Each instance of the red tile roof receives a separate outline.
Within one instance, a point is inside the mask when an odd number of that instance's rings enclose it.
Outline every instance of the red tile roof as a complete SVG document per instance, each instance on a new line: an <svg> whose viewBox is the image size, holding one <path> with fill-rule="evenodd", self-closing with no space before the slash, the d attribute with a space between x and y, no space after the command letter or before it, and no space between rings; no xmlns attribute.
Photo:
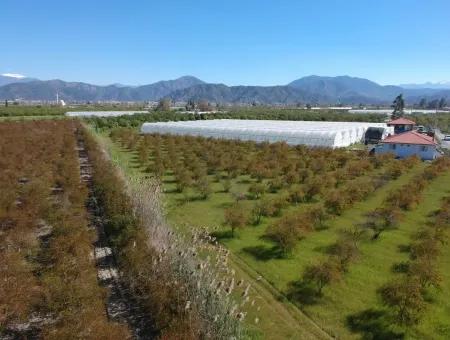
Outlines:
<svg viewBox="0 0 450 340"><path fill-rule="evenodd" d="M411 131L407 132L389 136L380 142L384 143L405 144L431 145L435 145L437 144L434 140L434 138L427 135L421 134L415 131Z"/></svg>
<svg viewBox="0 0 450 340"><path fill-rule="evenodd" d="M417 124L413 121L402 117L397 119L389 121L387 124L390 125L413 125Z"/></svg>

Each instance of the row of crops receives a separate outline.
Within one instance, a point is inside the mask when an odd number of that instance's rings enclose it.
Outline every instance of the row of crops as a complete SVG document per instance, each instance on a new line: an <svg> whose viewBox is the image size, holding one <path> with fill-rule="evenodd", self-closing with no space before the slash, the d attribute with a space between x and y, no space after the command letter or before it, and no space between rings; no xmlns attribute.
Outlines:
<svg viewBox="0 0 450 340"><path fill-rule="evenodd" d="M185 136L153 135L140 136L134 130L114 129L110 136L125 154L132 167L143 176L160 179L165 189L169 217L175 224L189 224L201 227L207 226L213 235L256 270L263 274L272 284L317 321L331 334L351 336L360 332L377 336L384 333L403 337L405 333L424 332L436 334L436 328L428 323L427 313L442 313L440 308L429 308L442 286L430 282L419 268L435 268L437 278L446 266L436 260L434 266L423 266L424 260L411 253L410 259L392 245L410 238L416 243L425 233L414 223L410 225L410 215L421 214L427 205L420 205L430 196L437 200L446 193L445 185L436 188L447 175L449 167L448 158L441 158L429 166L414 158L399 161L388 155L373 157L362 151L311 149L302 146L290 147L282 143L273 144L219 140ZM423 282L415 287L420 308L408 304L415 294L405 282ZM364 282L368 282L369 295L351 291ZM392 255L389 261L400 263L390 268L383 256L383 250ZM384 273L372 281L374 273L369 264ZM437 243L426 238L426 246L435 247ZM372 311L363 311L363 305L377 307ZM400 296L405 305L399 312L398 305ZM380 327L368 327L374 322Z"/></svg>
<svg viewBox="0 0 450 340"><path fill-rule="evenodd" d="M35 337L50 339L71 338L74 333L83 338L125 339L131 334L125 326L109 321L105 312L105 290L98 285L95 264L91 256L95 234L89 227L89 220L85 205L87 198L87 188L80 181L79 165L74 131L79 124L69 121L42 121L31 123L4 123L0 124L0 294L0 337L10 338Z"/></svg>

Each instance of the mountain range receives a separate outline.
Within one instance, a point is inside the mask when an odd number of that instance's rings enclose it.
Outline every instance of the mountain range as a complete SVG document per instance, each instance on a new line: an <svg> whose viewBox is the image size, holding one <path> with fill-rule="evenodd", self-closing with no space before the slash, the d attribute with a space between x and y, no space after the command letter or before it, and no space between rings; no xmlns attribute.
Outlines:
<svg viewBox="0 0 450 340"><path fill-rule="evenodd" d="M4 73L6 74L0 74L0 86L7 85L13 83L17 83L28 82L33 81L38 79L31 78L18 74Z"/></svg>
<svg viewBox="0 0 450 340"><path fill-rule="evenodd" d="M156 101L167 96L174 101L205 100L215 103L226 104L294 104L298 103L325 104L389 104L398 94L403 93L407 103L416 103L425 97L428 101L444 97L450 103L450 89L438 87L400 86L388 85L384 86L366 79L347 76L327 77L312 75L295 80L286 85L272 86L229 86L222 84L207 83L193 76L184 76L174 80L161 81L151 84L140 86L129 86L118 84L103 86L95 85L79 82L67 82L60 80L53 80L43 81L21 76L16 78L4 75L0 77L0 100L7 100L23 99L28 100L54 100L57 92L60 99L67 101Z"/></svg>

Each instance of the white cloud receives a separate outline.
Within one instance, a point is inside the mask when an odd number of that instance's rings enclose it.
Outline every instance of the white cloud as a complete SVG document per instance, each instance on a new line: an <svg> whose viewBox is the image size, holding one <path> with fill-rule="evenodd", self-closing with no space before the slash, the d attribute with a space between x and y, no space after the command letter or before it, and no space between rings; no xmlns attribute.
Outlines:
<svg viewBox="0 0 450 340"><path fill-rule="evenodd" d="M15 78L19 79L26 78L26 76L20 74L10 73L5 73L0 75L2 75L2 76Z"/></svg>

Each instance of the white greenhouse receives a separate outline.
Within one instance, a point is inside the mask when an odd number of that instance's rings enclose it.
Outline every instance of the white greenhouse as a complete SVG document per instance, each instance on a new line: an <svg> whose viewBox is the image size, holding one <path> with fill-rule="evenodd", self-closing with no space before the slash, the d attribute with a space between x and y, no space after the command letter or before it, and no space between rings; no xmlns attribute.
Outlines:
<svg viewBox="0 0 450 340"><path fill-rule="evenodd" d="M223 119L219 120L204 120L169 122L144 123L141 128L141 132L145 134L157 133L162 134L185 135L229 139L246 140L258 142L273 142L284 141L288 144L293 145L301 145L327 147L335 148L348 146L356 143L363 142L365 132L370 127L380 127L386 129L383 138L389 134L393 134L393 129L384 123L354 122L291 121L271 120L234 120Z"/></svg>

